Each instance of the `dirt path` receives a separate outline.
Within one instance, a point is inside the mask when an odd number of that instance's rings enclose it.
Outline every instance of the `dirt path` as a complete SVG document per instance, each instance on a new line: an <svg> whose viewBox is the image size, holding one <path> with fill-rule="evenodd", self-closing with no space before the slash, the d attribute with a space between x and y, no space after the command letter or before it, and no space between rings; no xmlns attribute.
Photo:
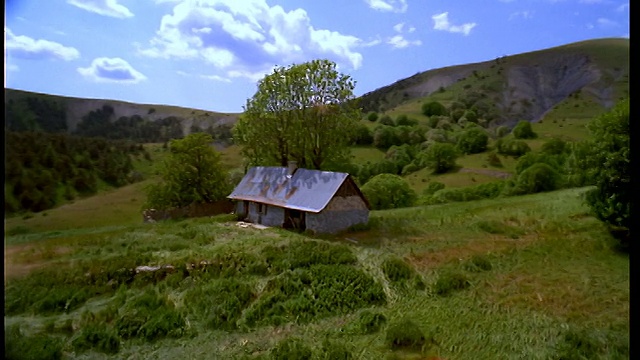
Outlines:
<svg viewBox="0 0 640 360"><path fill-rule="evenodd" d="M512 174L507 172L495 170L485 169L477 169L463 168L459 170L459 172L480 174L495 177L502 179L506 179L511 178Z"/></svg>

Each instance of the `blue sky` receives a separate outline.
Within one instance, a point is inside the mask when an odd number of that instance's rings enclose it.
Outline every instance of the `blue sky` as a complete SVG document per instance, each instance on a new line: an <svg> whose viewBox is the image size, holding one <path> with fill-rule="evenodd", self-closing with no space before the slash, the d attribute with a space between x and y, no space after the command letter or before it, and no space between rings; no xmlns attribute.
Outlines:
<svg viewBox="0 0 640 360"><path fill-rule="evenodd" d="M256 92L256 81L278 65L283 66L321 58L336 62L341 72L351 75L357 83L355 92L358 96L420 72L449 66L486 61L499 57L543 49L589 39L629 36L629 0L621 0L249 0L6 0L5 5L5 87L64 96L121 100L135 103L169 105L223 112L241 112L246 100Z"/></svg>

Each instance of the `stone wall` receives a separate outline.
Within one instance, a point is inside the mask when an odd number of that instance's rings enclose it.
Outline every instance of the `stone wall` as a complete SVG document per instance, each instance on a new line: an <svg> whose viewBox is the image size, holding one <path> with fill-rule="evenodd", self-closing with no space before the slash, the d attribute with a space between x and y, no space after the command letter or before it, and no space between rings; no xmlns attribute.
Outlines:
<svg viewBox="0 0 640 360"><path fill-rule="evenodd" d="M316 233L328 233L332 234L346 230L350 227L357 224L365 224L368 222L369 212L366 205L360 196L350 196L346 197L334 197L329 203L325 209L319 213L306 213L306 229Z"/></svg>

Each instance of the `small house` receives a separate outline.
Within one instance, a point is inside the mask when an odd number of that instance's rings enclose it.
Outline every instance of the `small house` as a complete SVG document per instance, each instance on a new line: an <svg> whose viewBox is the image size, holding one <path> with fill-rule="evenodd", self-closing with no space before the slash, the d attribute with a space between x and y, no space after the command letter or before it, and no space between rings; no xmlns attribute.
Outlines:
<svg viewBox="0 0 640 360"><path fill-rule="evenodd" d="M345 230L354 225L368 223L370 208L368 202L350 175L346 173L297 168L293 161L286 167L251 167L228 198L236 202L235 211L239 218L252 223L303 230L309 230L315 233L335 233Z"/></svg>

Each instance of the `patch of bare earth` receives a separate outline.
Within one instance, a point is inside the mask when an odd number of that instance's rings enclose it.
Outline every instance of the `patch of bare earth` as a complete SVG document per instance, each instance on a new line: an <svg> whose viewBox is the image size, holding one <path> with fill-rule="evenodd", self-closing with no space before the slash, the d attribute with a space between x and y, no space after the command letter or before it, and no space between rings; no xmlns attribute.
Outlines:
<svg viewBox="0 0 640 360"><path fill-rule="evenodd" d="M447 263L456 262L468 259L475 255L485 255L489 253L501 253L528 246L538 238L533 234L516 239L513 239L502 236L485 237L477 240L471 240L464 245L445 248L432 251L413 253L408 256L407 260L418 269L424 270L436 268Z"/></svg>
<svg viewBox="0 0 640 360"><path fill-rule="evenodd" d="M23 244L19 245L13 245L5 248L4 259L4 276L5 284L8 279L12 279L26 276L31 272L35 270L46 266L50 264L58 257L72 251L67 247L38 247L31 244Z"/></svg>
<svg viewBox="0 0 640 360"><path fill-rule="evenodd" d="M510 178L513 174L506 172L497 170L485 169L479 169L463 168L459 170L459 172L468 173L472 173L490 176L502 179L506 179Z"/></svg>

